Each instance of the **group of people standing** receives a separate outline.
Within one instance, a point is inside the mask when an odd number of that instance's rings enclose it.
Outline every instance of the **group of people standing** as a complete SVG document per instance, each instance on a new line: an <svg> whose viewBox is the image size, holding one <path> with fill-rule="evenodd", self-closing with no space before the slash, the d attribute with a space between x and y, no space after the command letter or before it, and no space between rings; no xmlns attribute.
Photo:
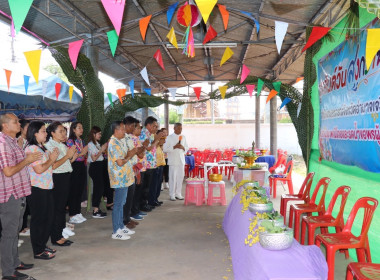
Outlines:
<svg viewBox="0 0 380 280"><path fill-rule="evenodd" d="M185 161L184 156L188 148L185 137L181 135L183 125L175 123L174 134L169 136L166 129L158 130L157 119L148 116L142 128L139 120L129 116L122 121L116 121L111 125L112 136L106 144L100 145L101 129L95 126L90 130L88 146L82 139L83 127L80 122L72 122L67 138L67 129L59 122L53 122L47 126L41 121L24 122L20 125L19 119L13 114L0 115L0 220L2 225L0 248L3 279L25 279L29 276L18 271L32 268L33 264L23 264L18 257L17 248L19 231L26 232L28 218L24 214L27 205L31 216L30 223L30 234L34 258L48 260L55 257L56 250L47 246L48 238L55 246L70 246L73 242L67 239L74 234L73 229L74 225L86 221L81 212L81 204L87 178L87 164L89 164L89 174L93 182L92 204L93 208L92 218L104 218L108 215L99 208L103 196L107 196L107 209L112 211L112 239L126 240L136 232L132 230L150 211L164 203L158 199L161 191L166 185L169 178L169 188L170 200L183 199L181 193ZM67 209L69 213L69 223L65 223ZM21 135L16 139L21 130Z"/></svg>

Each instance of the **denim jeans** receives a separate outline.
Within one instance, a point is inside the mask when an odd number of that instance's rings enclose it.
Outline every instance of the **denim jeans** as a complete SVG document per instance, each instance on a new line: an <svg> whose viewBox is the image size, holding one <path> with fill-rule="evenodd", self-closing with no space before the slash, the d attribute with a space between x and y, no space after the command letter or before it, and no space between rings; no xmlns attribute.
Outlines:
<svg viewBox="0 0 380 280"><path fill-rule="evenodd" d="M126 201L128 190L127 186L122 188L115 188L114 203L112 214L112 218L113 232L115 234L118 229L122 229L124 227L123 220L123 207L126 202Z"/></svg>

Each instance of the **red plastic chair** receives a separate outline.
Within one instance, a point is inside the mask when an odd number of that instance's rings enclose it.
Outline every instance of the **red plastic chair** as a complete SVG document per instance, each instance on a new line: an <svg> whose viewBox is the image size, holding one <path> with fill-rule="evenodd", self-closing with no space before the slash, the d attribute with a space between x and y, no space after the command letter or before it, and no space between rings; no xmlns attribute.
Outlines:
<svg viewBox="0 0 380 280"><path fill-rule="evenodd" d="M289 227L292 228L293 226L293 216L294 218L294 236L297 241L300 241L299 237L300 231L299 227L300 225L300 219L302 214L307 214L309 217L314 212L318 213L319 217L325 213L325 197L327 189L331 179L327 177L324 177L320 179L315 188L312 196L310 202L303 204L299 204L291 205L290 209L289 218ZM323 188L321 197L317 205L316 203L316 199L319 191L321 187Z"/></svg>
<svg viewBox="0 0 380 280"><path fill-rule="evenodd" d="M276 194L277 184L279 182L283 182L287 184L288 185L289 193L292 194L293 194L293 188L292 177L293 161L289 161L285 168L285 170L286 174L282 175L283 177L276 177L281 175L270 175L269 178L269 182L271 194L273 193L273 198L276 198Z"/></svg>
<svg viewBox="0 0 380 280"><path fill-rule="evenodd" d="M284 218L284 222L286 223L286 219L287 211L286 213L287 207L287 205L289 201L303 201L303 203L305 203L309 202L310 198L310 191L313 180L313 178L315 174L315 172L310 172L306 177L300 189L298 194L292 195L294 194L284 194L281 196L280 213Z"/></svg>
<svg viewBox="0 0 380 280"><path fill-rule="evenodd" d="M320 216L315 216L303 217L302 221L301 234L301 244L305 244L306 226L308 230L308 245L314 245L314 235L316 228L321 227L321 233L328 233L328 227L335 227L336 232L341 232L344 226L344 221L343 214L347 198L351 190L350 186L340 186L335 192L324 215ZM334 208L336 201L339 196L341 196L341 202L338 214L335 219L332 215L332 212ZM345 251L348 258L348 251Z"/></svg>
<svg viewBox="0 0 380 280"><path fill-rule="evenodd" d="M286 165L286 161L287 157L286 155L282 153L282 154L279 155L277 160L275 164L270 168L269 167L269 172L272 174L274 174L276 168L277 168L281 165Z"/></svg>
<svg viewBox="0 0 380 280"><path fill-rule="evenodd" d="M371 258L368 237L368 232L373 216L374 212L377 207L378 203L376 199L368 197L364 197L357 200L350 213L346 224L341 233L321 234L317 235L315 242L318 247L320 247L322 243L326 248L326 256L328 267L328 280L333 280L334 278L335 254L337 250L348 249L356 249L357 258L359 262L371 262ZM351 231L352 227L358 211L362 207L364 211L364 214L361 232L357 238Z"/></svg>
<svg viewBox="0 0 380 280"><path fill-rule="evenodd" d="M350 263L347 268L346 280L351 280L355 279L359 280L363 280L380 279L380 264L368 263Z"/></svg>
<svg viewBox="0 0 380 280"><path fill-rule="evenodd" d="M194 155L195 168L194 169L194 174L196 174L196 176L202 176L200 177L204 178L203 169L204 157L204 153L200 151L196 151L193 155Z"/></svg>

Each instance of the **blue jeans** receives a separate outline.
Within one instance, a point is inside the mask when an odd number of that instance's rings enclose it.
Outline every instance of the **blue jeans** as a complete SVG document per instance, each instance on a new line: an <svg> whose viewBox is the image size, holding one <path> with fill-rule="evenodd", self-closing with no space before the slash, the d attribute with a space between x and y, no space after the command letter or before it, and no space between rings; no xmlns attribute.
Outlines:
<svg viewBox="0 0 380 280"><path fill-rule="evenodd" d="M122 188L115 188L114 202L112 214L112 218L113 234L114 232L115 234L118 229L122 229L124 227L123 220L123 207L126 202L127 194L128 194L128 190L127 186Z"/></svg>

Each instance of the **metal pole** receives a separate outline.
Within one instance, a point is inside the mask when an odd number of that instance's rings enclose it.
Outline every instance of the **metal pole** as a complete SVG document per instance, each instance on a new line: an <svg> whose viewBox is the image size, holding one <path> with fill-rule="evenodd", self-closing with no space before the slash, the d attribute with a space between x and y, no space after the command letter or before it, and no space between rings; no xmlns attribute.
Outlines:
<svg viewBox="0 0 380 280"><path fill-rule="evenodd" d="M214 99L212 99L210 100L211 110L211 124L215 124L214 106ZM211 87L211 92L213 92L213 87L214 83L209 83Z"/></svg>
<svg viewBox="0 0 380 280"><path fill-rule="evenodd" d="M261 126L260 117L260 96L256 96L255 113L255 139L256 147L259 148L263 148L260 144L260 124Z"/></svg>
<svg viewBox="0 0 380 280"><path fill-rule="evenodd" d="M271 154L277 157L277 98L276 96L270 100L270 150Z"/></svg>
<svg viewBox="0 0 380 280"><path fill-rule="evenodd" d="M94 70L96 74L97 76L98 74L98 53L97 48L92 45L93 44L88 44L86 50L86 55L89 59Z"/></svg>
<svg viewBox="0 0 380 280"><path fill-rule="evenodd" d="M164 103L164 119L165 127L169 133L169 105L168 103ZM165 100L168 100L169 99L169 95L165 95Z"/></svg>

